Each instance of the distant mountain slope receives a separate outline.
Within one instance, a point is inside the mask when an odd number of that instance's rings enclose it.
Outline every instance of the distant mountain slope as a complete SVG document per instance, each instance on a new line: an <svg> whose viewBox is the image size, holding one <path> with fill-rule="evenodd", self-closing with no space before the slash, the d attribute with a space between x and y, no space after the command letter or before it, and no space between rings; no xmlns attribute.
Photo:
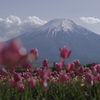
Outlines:
<svg viewBox="0 0 100 100"><path fill-rule="evenodd" d="M72 49L72 53L68 61L72 61L77 58L78 59L79 59L82 64L90 63L95 61L96 62L100 62L100 44L99 46L100 40L100 35L98 35L81 26L76 24L76 23L71 20L59 19L56 19L52 20L38 28L34 31L31 33L20 36L21 41L22 39L23 44L28 50L32 48L37 48L39 51L39 60L37 61L41 61L46 58L50 60L51 62L52 63L56 61L60 61L60 56L59 48L64 46L65 45Z"/></svg>

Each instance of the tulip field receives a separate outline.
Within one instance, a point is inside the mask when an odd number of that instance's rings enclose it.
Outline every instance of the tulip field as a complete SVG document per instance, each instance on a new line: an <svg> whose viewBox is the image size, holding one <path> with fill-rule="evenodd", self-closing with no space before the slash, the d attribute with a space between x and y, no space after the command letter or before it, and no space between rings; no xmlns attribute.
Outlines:
<svg viewBox="0 0 100 100"><path fill-rule="evenodd" d="M36 48L32 48L29 52L21 45L21 41L18 39L14 39L7 44L0 42L0 100L100 100L100 64L93 62L91 66L88 67L86 66L81 65L78 59L75 59L75 60L71 62L65 63L65 60L68 59L71 54L72 51L66 46L63 47L58 49L59 50L59 54L62 59L61 61L55 63L55 66L51 67L49 65L49 61L48 59L44 59L42 63L42 67L34 68L32 67L35 60L38 60L39 54L37 49Z"/></svg>

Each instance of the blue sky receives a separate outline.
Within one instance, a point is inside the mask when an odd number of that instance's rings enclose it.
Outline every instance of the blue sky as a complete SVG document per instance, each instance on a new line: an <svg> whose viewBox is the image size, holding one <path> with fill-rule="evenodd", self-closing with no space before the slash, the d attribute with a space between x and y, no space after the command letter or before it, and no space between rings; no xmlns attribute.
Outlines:
<svg viewBox="0 0 100 100"><path fill-rule="evenodd" d="M82 26L83 26L99 34L100 34L100 27L99 29L100 23L100 0L0 0L0 18L4 19L10 16L11 15L18 16L21 20L25 20L27 17L28 16L36 16L43 20L49 21L50 20L58 18L71 19Z"/></svg>

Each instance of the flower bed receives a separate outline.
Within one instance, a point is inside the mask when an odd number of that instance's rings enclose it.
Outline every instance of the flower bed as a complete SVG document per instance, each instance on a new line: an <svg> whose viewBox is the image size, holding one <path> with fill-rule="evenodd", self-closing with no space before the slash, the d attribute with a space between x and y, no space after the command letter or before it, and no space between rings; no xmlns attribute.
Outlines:
<svg viewBox="0 0 100 100"><path fill-rule="evenodd" d="M0 43L0 69L0 100L95 100L100 100L100 64L93 63L91 66L92 67L85 67L82 65L80 65L79 60L74 60L73 62L69 62L66 64L64 63L66 59L70 56L71 52L71 51L67 46L63 46L65 47L59 49L60 51L60 55L62 59L61 61L56 63L54 68L49 68L49 63L48 59L43 60L43 67L41 68L37 68L34 70L33 71L32 65L33 61L37 60L39 56L38 51L37 49L31 49L28 53L24 47L22 47L21 42L17 39L13 39L9 44L5 45L2 43ZM21 72L17 70L19 69L23 69Z"/></svg>

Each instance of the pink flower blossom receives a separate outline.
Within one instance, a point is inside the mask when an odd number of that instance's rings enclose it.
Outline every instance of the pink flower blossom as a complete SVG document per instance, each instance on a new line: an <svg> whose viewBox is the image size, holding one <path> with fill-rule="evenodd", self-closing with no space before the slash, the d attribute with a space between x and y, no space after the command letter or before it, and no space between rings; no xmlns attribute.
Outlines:
<svg viewBox="0 0 100 100"><path fill-rule="evenodd" d="M20 81L21 77L21 73L16 73L15 71L14 76L14 80L17 81L15 82Z"/></svg>
<svg viewBox="0 0 100 100"><path fill-rule="evenodd" d="M87 73L88 72L90 71L89 67L85 67L84 69Z"/></svg>
<svg viewBox="0 0 100 100"><path fill-rule="evenodd" d="M2 67L0 70L0 74L5 76L9 74L8 73L6 69Z"/></svg>
<svg viewBox="0 0 100 100"><path fill-rule="evenodd" d="M18 88L22 91L24 90L24 85L22 84L18 84Z"/></svg>
<svg viewBox="0 0 100 100"><path fill-rule="evenodd" d="M69 72L70 71L74 70L74 64L69 62L68 64L67 62L66 68Z"/></svg>
<svg viewBox="0 0 100 100"><path fill-rule="evenodd" d="M64 48L59 48L60 52L60 54L61 58L65 59L69 57L71 53L71 49L70 51L67 46L62 47Z"/></svg>
<svg viewBox="0 0 100 100"><path fill-rule="evenodd" d="M23 72L23 77L26 79L30 78L31 75L30 72Z"/></svg>
<svg viewBox="0 0 100 100"><path fill-rule="evenodd" d="M54 75L58 77L58 72L56 71L54 71Z"/></svg>
<svg viewBox="0 0 100 100"><path fill-rule="evenodd" d="M82 64L78 70L79 73L77 74L82 75L84 74L84 66L83 68Z"/></svg>
<svg viewBox="0 0 100 100"><path fill-rule="evenodd" d="M27 82L28 86L34 88L36 84L36 80L35 82L34 78L31 78L27 80Z"/></svg>
<svg viewBox="0 0 100 100"><path fill-rule="evenodd" d="M69 81L68 80L68 76L65 70L63 70L60 72L59 79L59 80L61 83Z"/></svg>
<svg viewBox="0 0 100 100"><path fill-rule="evenodd" d="M73 62L75 66L79 66L80 64L78 59L74 60Z"/></svg>
<svg viewBox="0 0 100 100"><path fill-rule="evenodd" d="M79 86L83 87L86 85L82 84Z"/></svg>
<svg viewBox="0 0 100 100"><path fill-rule="evenodd" d="M57 69L60 71L64 69L63 68L61 61L60 63L57 63L55 64Z"/></svg>
<svg viewBox="0 0 100 100"><path fill-rule="evenodd" d="M47 60L49 59L45 59L42 64L44 67L44 68L48 68L49 61Z"/></svg>
<svg viewBox="0 0 100 100"><path fill-rule="evenodd" d="M45 93L47 91L49 87L48 88L48 84L47 81L44 81L43 84Z"/></svg>
<svg viewBox="0 0 100 100"><path fill-rule="evenodd" d="M95 67L91 67L92 74L95 76L97 75L97 69Z"/></svg>
<svg viewBox="0 0 100 100"><path fill-rule="evenodd" d="M45 80L46 79L50 76L51 69L46 69L42 70L39 70L39 74L41 79Z"/></svg>
<svg viewBox="0 0 100 100"><path fill-rule="evenodd" d="M28 59L26 59L22 61L21 66L22 68L27 69L31 68L32 66L32 65Z"/></svg>
<svg viewBox="0 0 100 100"><path fill-rule="evenodd" d="M95 65L96 68L98 73L100 73L100 64Z"/></svg>
<svg viewBox="0 0 100 100"><path fill-rule="evenodd" d="M13 87L11 88L17 87L17 83L14 79L10 81L9 87Z"/></svg>
<svg viewBox="0 0 100 100"><path fill-rule="evenodd" d="M31 49L28 56L29 60L33 61L38 59L39 55L38 51L35 47L34 49Z"/></svg>
<svg viewBox="0 0 100 100"><path fill-rule="evenodd" d="M17 39L12 40L8 45L5 45L1 51L0 56L0 63L3 65L5 65L9 67L14 67L18 65L19 65L23 58L25 58L27 54L26 49L21 46L21 42Z"/></svg>
<svg viewBox="0 0 100 100"><path fill-rule="evenodd" d="M94 62L93 61L92 66L95 66L96 64L96 62Z"/></svg>
<svg viewBox="0 0 100 100"><path fill-rule="evenodd" d="M86 83L90 85L93 85L93 75L88 73L86 73L85 76Z"/></svg>
<svg viewBox="0 0 100 100"><path fill-rule="evenodd" d="M97 73L96 80L100 82L100 72L98 75Z"/></svg>

